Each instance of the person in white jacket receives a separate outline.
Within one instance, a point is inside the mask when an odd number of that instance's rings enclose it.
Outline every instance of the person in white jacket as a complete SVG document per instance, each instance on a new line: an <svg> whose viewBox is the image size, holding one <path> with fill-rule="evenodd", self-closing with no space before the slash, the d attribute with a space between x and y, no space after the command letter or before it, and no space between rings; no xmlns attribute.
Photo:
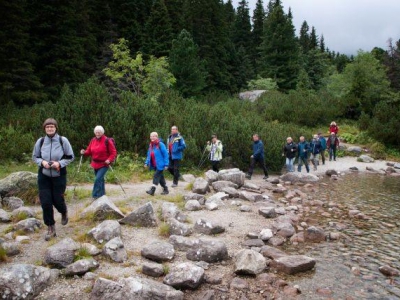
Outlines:
<svg viewBox="0 0 400 300"><path fill-rule="evenodd" d="M219 172L219 163L222 159L222 155L223 147L222 142L218 139L216 134L213 134L212 137L211 142L207 140L207 145L206 150L209 151L209 158L211 162L213 171L218 172Z"/></svg>

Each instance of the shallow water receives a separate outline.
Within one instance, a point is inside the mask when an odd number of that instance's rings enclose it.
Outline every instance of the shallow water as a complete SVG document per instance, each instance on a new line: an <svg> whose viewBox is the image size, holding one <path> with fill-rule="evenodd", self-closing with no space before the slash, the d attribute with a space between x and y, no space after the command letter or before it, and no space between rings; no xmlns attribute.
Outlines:
<svg viewBox="0 0 400 300"><path fill-rule="evenodd" d="M396 177L361 174L351 174L338 181L325 181L329 186L320 185L313 196L314 200L322 200L326 204L332 201L339 205L337 212L327 206L323 208L325 212L331 213L332 217L322 218L317 211L309 213L314 220L329 233L337 231L332 226L332 222L345 223L348 227L341 231L349 238L317 244L303 244L288 246L286 252L304 254L317 259L316 270L300 276L298 275L287 278L292 286L298 284L302 293L300 298L307 299L347 299L400 299L400 277L390 279L379 272L378 267L388 265L400 270L400 178ZM347 212L351 209L357 209L370 218L369 220L350 219Z"/></svg>

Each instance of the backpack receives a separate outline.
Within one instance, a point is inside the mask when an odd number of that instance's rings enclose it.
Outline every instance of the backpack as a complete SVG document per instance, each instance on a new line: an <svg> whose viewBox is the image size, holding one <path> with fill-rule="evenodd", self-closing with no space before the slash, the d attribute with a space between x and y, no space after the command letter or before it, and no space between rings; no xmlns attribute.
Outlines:
<svg viewBox="0 0 400 300"><path fill-rule="evenodd" d="M110 153L109 148L109 143L112 142L116 150L116 144L115 139L111 137L107 137L105 140L106 147L108 152ZM117 151L117 154L113 162L114 164L117 161L118 153Z"/></svg>
<svg viewBox="0 0 400 300"><path fill-rule="evenodd" d="M60 134L59 137L59 142L61 146L64 153L64 154L61 159L67 158L69 159L73 157L71 156L65 155L65 152L63 144L63 138ZM42 147L44 143L45 137L42 137L40 141L40 150L41 150ZM41 155L41 151L40 151L40 155ZM38 158L42 158L40 157L42 156L38 157Z"/></svg>

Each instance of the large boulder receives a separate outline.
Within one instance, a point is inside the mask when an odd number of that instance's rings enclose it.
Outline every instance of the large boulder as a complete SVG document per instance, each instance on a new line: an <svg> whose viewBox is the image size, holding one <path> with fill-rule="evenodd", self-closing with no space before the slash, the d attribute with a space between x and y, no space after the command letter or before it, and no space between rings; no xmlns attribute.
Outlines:
<svg viewBox="0 0 400 300"><path fill-rule="evenodd" d="M214 182L218 180L218 173L212 170L208 170L205 174L205 179L209 182L207 183L212 184Z"/></svg>
<svg viewBox="0 0 400 300"><path fill-rule="evenodd" d="M45 252L44 259L44 263L58 268L65 268L73 262L75 255L75 251L79 249L80 245L70 238L65 238L59 242L47 248Z"/></svg>
<svg viewBox="0 0 400 300"><path fill-rule="evenodd" d="M169 226L169 233L172 235L176 235L187 236L191 235L193 231L192 228L184 223L178 221L178 220L171 218L169 218L166 222Z"/></svg>
<svg viewBox="0 0 400 300"><path fill-rule="evenodd" d="M264 256L268 258L276 260L277 259L282 257L287 256L287 254L281 250L267 245L261 247L260 253Z"/></svg>
<svg viewBox="0 0 400 300"><path fill-rule="evenodd" d="M297 273L304 272L310 270L315 266L316 262L315 260L309 257L302 255L287 255L289 256L284 256L271 261L271 265L279 271L289 275L292 275Z"/></svg>
<svg viewBox="0 0 400 300"><path fill-rule="evenodd" d="M244 183L245 178L245 174L243 172L236 168L232 169L228 169L222 170L218 173L218 180L221 180L230 181L238 185L238 187L241 187Z"/></svg>
<svg viewBox="0 0 400 300"><path fill-rule="evenodd" d="M91 300L119 300L123 299L130 300L152 300L156 299L177 300L183 300L184 293L169 286L153 280L144 278L139 278L129 277L127 278L120 278L117 282L102 278L97 279L92 290L90 297Z"/></svg>
<svg viewBox="0 0 400 300"><path fill-rule="evenodd" d="M161 208L161 215L163 220L166 220L170 218L176 218L179 213L179 209L178 208L174 203L168 202L163 202Z"/></svg>
<svg viewBox="0 0 400 300"><path fill-rule="evenodd" d="M202 282L204 278L204 269L189 262L185 262L173 267L172 267L170 271L164 279L163 282L168 285L181 289L196 289Z"/></svg>
<svg viewBox="0 0 400 300"><path fill-rule="evenodd" d="M371 157L367 155L360 155L357 160L362 162L369 163L373 163L375 160Z"/></svg>
<svg viewBox="0 0 400 300"><path fill-rule="evenodd" d="M236 189L238 188L238 185L230 181L220 180L212 183L212 185L213 189L217 192L223 192L223 189L229 187Z"/></svg>
<svg viewBox="0 0 400 300"><path fill-rule="evenodd" d="M286 238L290 237L296 233L295 229L291 223L287 222L274 222L272 225L274 233L276 233L276 235Z"/></svg>
<svg viewBox="0 0 400 300"><path fill-rule="evenodd" d="M246 181L243 186L243 188L251 190L254 190L259 191L261 189L260 186L257 185L253 183Z"/></svg>
<svg viewBox="0 0 400 300"><path fill-rule="evenodd" d="M108 241L104 246L103 251L103 255L112 260L119 263L124 262L127 258L127 253L123 243L120 237L116 237Z"/></svg>
<svg viewBox="0 0 400 300"><path fill-rule="evenodd" d="M169 243L171 243L173 245L175 250L186 251L192 247L194 246L195 240L185 237L178 235L171 235L169 238Z"/></svg>
<svg viewBox="0 0 400 300"><path fill-rule="evenodd" d="M196 211L201 210L201 206L199 202L200 201L194 200L188 200L185 204L185 210L190 211Z"/></svg>
<svg viewBox="0 0 400 300"><path fill-rule="evenodd" d="M120 210L105 194L91 203L88 207L84 209L80 215L81 218L91 217L92 218L99 221L103 220L107 220L111 218L114 219L119 219L124 218L124 214Z"/></svg>
<svg viewBox="0 0 400 300"><path fill-rule="evenodd" d="M37 219L33 218L29 218L24 220L23 220L14 225L14 229L18 231L23 231L26 233L32 233L41 228L42 227L42 223Z"/></svg>
<svg viewBox="0 0 400 300"><path fill-rule="evenodd" d="M29 218L33 218L37 215L36 214L32 208L24 206L23 206L14 210L13 210L11 214L13 218L17 218L20 217L20 219Z"/></svg>
<svg viewBox="0 0 400 300"><path fill-rule="evenodd" d="M223 192L229 195L230 198L238 198L239 196L239 191L236 189L232 187L226 187L222 189L221 192Z"/></svg>
<svg viewBox="0 0 400 300"><path fill-rule="evenodd" d="M351 146L347 148L346 151L351 153L360 154L362 152L362 148L358 146Z"/></svg>
<svg viewBox="0 0 400 300"><path fill-rule="evenodd" d="M81 259L67 266L65 270L65 276L83 275L88 272L96 269L99 267L99 263L96 260L92 259Z"/></svg>
<svg viewBox="0 0 400 300"><path fill-rule="evenodd" d="M19 243L15 242L3 242L3 244L0 240L0 245L5 251L7 256L9 257L17 255L21 252L19 248Z"/></svg>
<svg viewBox="0 0 400 300"><path fill-rule="evenodd" d="M6 197L2 199L2 205L8 209L8 210L12 211L19 208L24 206L24 204L23 200L17 197L11 196L13 197Z"/></svg>
<svg viewBox="0 0 400 300"><path fill-rule="evenodd" d="M0 269L0 299L34 299L46 288L53 284L59 276L59 270L52 270L44 267L25 264L12 264L12 265L4 267Z"/></svg>
<svg viewBox="0 0 400 300"><path fill-rule="evenodd" d="M259 209L259 214L265 217L266 218L275 218L276 216L276 212L275 207L262 207L260 208Z"/></svg>
<svg viewBox="0 0 400 300"><path fill-rule="evenodd" d="M89 237L91 237L95 239L98 243L102 243L107 242L116 237L120 237L121 235L121 225L117 222L119 221L111 220L105 220L94 228L93 228L87 233Z"/></svg>
<svg viewBox="0 0 400 300"><path fill-rule="evenodd" d="M164 275L164 268L162 264L150 262L145 262L142 266L142 273L149 276L154 277L159 277Z"/></svg>
<svg viewBox="0 0 400 300"><path fill-rule="evenodd" d="M182 177L184 181L190 183L194 182L196 177L192 174L183 174Z"/></svg>
<svg viewBox="0 0 400 300"><path fill-rule="evenodd" d="M159 241L152 241L144 247L141 251L141 255L146 258L157 262L171 261L174 257L175 253L173 245L167 242Z"/></svg>
<svg viewBox="0 0 400 300"><path fill-rule="evenodd" d="M294 182L311 183L316 182L320 179L316 176L317 175L306 173L289 172L285 174L281 176L280 175L280 179L285 182L289 182L296 183Z"/></svg>
<svg viewBox="0 0 400 300"><path fill-rule="evenodd" d="M9 213L8 213L2 209L0 209L0 223L6 223L11 222L11 219Z"/></svg>
<svg viewBox="0 0 400 300"><path fill-rule="evenodd" d="M187 259L194 261L204 261L210 263L218 262L221 261L226 260L229 258L227 249L226 245L222 241L214 240L199 239L195 241L193 247L187 251L186 255Z"/></svg>
<svg viewBox="0 0 400 300"><path fill-rule="evenodd" d="M202 178L196 178L196 179L193 184L192 192L195 193L201 194L205 194L210 191L209 182L206 180Z"/></svg>
<svg viewBox="0 0 400 300"><path fill-rule="evenodd" d="M200 194L189 192L191 193L189 193L185 195L184 196L184 200L186 201L191 200L195 200L200 201L198 202L202 205L204 205L205 201L205 196Z"/></svg>
<svg viewBox="0 0 400 300"><path fill-rule="evenodd" d="M128 224L133 226L146 227L157 227L157 221L152 204L150 201L142 206L135 210L130 213L118 222L122 224Z"/></svg>
<svg viewBox="0 0 400 300"><path fill-rule="evenodd" d="M206 200L205 204L210 203L214 203L218 205L219 206L224 206L225 204L222 200L230 198L228 197L230 196L222 192L219 192L211 196Z"/></svg>
<svg viewBox="0 0 400 300"><path fill-rule="evenodd" d="M38 194L37 179L37 174L30 172L20 171L22 172L16 172L11 174L5 178L0 181L0 198L12 196L16 196L26 200L30 202L34 202Z"/></svg>
<svg viewBox="0 0 400 300"><path fill-rule="evenodd" d="M217 234L224 232L225 232L225 227L219 224L214 222L208 221L202 218L201 218L197 220L194 226L194 231L200 233L208 235L212 235Z"/></svg>
<svg viewBox="0 0 400 300"><path fill-rule="evenodd" d="M260 193L255 193L247 191L240 191L239 194L239 198L248 201L253 202L257 202L264 201L263 195L259 194Z"/></svg>
<svg viewBox="0 0 400 300"><path fill-rule="evenodd" d="M267 261L264 256L257 252L252 250L244 249L239 251L236 255L234 259L235 267L235 273L239 274L256 275L262 273L265 269Z"/></svg>

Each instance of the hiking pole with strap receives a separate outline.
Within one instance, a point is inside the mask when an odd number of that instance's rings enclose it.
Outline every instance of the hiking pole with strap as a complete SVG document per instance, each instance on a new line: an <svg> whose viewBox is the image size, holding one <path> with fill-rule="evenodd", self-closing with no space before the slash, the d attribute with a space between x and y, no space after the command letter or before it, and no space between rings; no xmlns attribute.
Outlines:
<svg viewBox="0 0 400 300"><path fill-rule="evenodd" d="M123 187L122 186L121 182L115 172L112 166L110 164L109 167L114 174L115 178L116 178L118 183L122 190L125 196L126 199L127 197L127 195Z"/></svg>
<svg viewBox="0 0 400 300"><path fill-rule="evenodd" d="M77 179L75 178L77 174L79 174L82 163L83 155L81 154L79 163L78 168L74 175L75 180ZM75 193L77 185L77 183L76 181L74 186L73 193L73 197L74 199L76 195Z"/></svg>
<svg viewBox="0 0 400 300"><path fill-rule="evenodd" d="M205 156L206 151L207 147L206 145L205 147L201 157L198 167L198 169L200 169L206 160L207 158L207 156Z"/></svg>

